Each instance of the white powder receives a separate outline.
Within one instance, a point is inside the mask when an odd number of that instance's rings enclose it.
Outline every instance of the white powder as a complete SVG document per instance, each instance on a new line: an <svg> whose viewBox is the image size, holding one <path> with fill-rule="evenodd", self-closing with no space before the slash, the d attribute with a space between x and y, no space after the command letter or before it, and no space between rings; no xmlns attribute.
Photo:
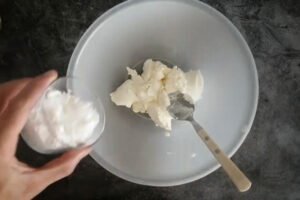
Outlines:
<svg viewBox="0 0 300 200"><path fill-rule="evenodd" d="M73 148L85 143L92 135L94 130L99 122L99 114L91 102L85 102L68 92L67 93L56 90L49 90L44 97L44 99L32 110L22 135L27 142L35 149L43 152L56 151L71 148Z"/></svg>

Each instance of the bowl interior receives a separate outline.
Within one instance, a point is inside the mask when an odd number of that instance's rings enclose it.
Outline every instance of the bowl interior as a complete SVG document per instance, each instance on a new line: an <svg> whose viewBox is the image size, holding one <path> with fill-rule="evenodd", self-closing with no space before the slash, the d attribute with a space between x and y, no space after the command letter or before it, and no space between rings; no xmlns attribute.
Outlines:
<svg viewBox="0 0 300 200"><path fill-rule="evenodd" d="M102 16L89 28L76 47L69 66L68 74L76 76L88 83L92 91L101 97L106 111L107 125L101 139L94 146L93 157L104 167L113 173L127 180L146 185L165 186L175 185L193 181L206 175L218 167L217 163L189 124L185 122L174 121L172 134L168 135L162 129L155 127L151 121L142 118L134 114L128 109L116 106L111 102L109 94L117 88L123 81L127 79L126 66L134 66L137 62L150 58L161 59L177 65L185 71L200 69L204 78L204 89L203 98L196 105L195 119L199 121L227 154L232 155L242 143L250 128L255 114L258 92L258 86L255 63L247 45L240 34L225 17L205 4L194 1L164 0L152 1L129 1L118 6Z"/></svg>

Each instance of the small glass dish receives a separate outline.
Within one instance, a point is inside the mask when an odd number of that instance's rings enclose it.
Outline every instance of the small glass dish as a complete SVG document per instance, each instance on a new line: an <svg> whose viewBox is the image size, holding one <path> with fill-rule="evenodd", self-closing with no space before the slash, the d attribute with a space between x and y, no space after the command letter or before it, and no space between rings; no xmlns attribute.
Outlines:
<svg viewBox="0 0 300 200"><path fill-rule="evenodd" d="M81 148L90 146L97 142L103 132L105 125L105 113L103 105L99 97L95 94L93 94L86 84L78 78L70 77L61 77L54 81L47 89L33 109L25 126L21 134L22 137L31 148L40 153L47 154L52 154L61 153L68 150ZM61 120L54 123L55 119L51 117L55 116L48 113L53 110L45 109L46 98L49 98L49 92L55 90L63 93L67 93L78 98L81 102L90 103L90 112L92 110L95 118L95 110L98 114L98 122L95 126L96 121L91 122L90 118L85 118L85 122L90 123L91 127L95 127L93 131L90 131L90 134L80 132L80 129L73 128L83 121L83 116L88 116L92 115L91 113L79 116L82 118L75 118L79 115L77 107L73 109L76 115L65 115L66 112L73 112L69 110L61 109L59 113ZM68 120L67 124L72 122L72 125L67 125L60 122ZM64 135L60 134L58 130L62 130ZM65 130L71 130L69 135L67 135L68 131ZM61 108L67 108L67 106L61 106ZM56 107L55 102L51 105ZM78 138L79 133L81 138L79 140ZM77 136L77 140L73 138ZM51 119L49 121L49 115ZM95 123L92 126L91 123ZM74 120L69 120L73 118ZM56 128L52 128L56 126Z"/></svg>

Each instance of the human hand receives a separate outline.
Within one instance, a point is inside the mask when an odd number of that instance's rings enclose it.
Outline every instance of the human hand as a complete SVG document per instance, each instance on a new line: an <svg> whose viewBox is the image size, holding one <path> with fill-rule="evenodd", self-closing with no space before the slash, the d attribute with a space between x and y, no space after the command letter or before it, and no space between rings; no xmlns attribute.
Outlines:
<svg viewBox="0 0 300 200"><path fill-rule="evenodd" d="M33 168L17 160L15 156L18 139L21 131L27 120L29 113L50 83L57 78L57 73L54 71L50 71L35 78L27 78L13 81L0 85L0 170L0 199L10 200L11 199L31 199L43 190L49 185L71 174L80 160L90 152L90 148L86 148L79 150L73 150L66 153L54 160L39 168Z"/></svg>

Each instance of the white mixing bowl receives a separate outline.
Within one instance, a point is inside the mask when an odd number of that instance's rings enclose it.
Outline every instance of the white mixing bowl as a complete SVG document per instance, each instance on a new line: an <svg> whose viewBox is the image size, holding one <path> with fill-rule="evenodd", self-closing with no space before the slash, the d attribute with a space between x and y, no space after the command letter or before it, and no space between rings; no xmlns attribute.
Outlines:
<svg viewBox="0 0 300 200"><path fill-rule="evenodd" d="M109 94L119 86L127 77L125 67L134 65L142 60L149 58L166 60L180 67L185 71L200 69L204 77L205 83L203 97L196 106L195 118L203 125L214 139L226 153L232 156L240 146L249 132L255 115L258 97L258 79L254 59L244 39L232 23L216 10L203 3L192 0L138 0L124 2L110 10L96 20L85 33L79 42L72 56L69 66L68 75L78 77L88 83L92 91L99 95L103 102L106 111L107 123L101 139L94 145L94 149L91 155L99 164L112 173L129 181L145 185L162 186L170 186L190 182L205 176L218 168L219 165L188 123L174 121L171 136L166 136L163 130L154 126L152 122L135 115L128 109L116 106L111 102Z"/></svg>

